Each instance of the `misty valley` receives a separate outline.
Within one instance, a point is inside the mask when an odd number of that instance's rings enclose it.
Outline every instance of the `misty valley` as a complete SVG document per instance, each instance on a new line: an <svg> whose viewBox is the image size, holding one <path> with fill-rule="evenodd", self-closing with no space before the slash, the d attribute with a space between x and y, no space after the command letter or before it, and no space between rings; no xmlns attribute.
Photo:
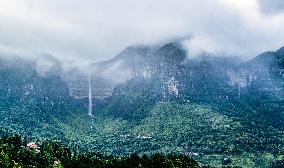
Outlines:
<svg viewBox="0 0 284 168"><path fill-rule="evenodd" d="M6 167L28 167L32 165L36 167L158 167L278 167L284 166L284 48L274 51L267 51L249 60L243 60L234 56L209 54L205 52L196 57L190 57L180 41L156 45L137 45L129 46L113 58L106 61L91 63L86 66L79 67L65 66L63 62L48 54L42 54L35 59L26 59L15 56L6 57L0 55L0 153L0 164L5 168L5 163L12 162ZM34 142L31 146L24 147L30 142Z"/></svg>

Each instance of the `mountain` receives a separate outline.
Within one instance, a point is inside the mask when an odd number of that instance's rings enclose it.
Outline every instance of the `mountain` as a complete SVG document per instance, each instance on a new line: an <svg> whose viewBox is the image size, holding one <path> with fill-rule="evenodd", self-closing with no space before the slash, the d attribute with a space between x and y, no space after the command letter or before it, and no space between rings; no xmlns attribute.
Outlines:
<svg viewBox="0 0 284 168"><path fill-rule="evenodd" d="M100 136L100 142L111 137L126 145L111 146L111 153L127 153L127 149L133 149L129 146L135 142L137 146L134 151L145 152L168 152L197 153L203 156L202 162L206 162L206 158L212 161L209 156L219 153L221 158L226 152L240 162L239 153L253 153L257 151L263 154L260 158L265 154L274 155L283 149L283 143L280 137L283 130L283 113L284 109L283 94L283 70L279 63L279 52L267 52L245 62L233 57L215 56L208 54L192 59L186 58L186 53L180 44L170 43L156 50L149 55L140 56L148 59L142 61L133 68L131 78L115 87L111 96L97 103L95 109L95 125L96 131ZM136 55L129 54L123 58L129 62L136 59ZM278 146L276 151L272 144ZM121 60L117 56L116 61Z"/></svg>
<svg viewBox="0 0 284 168"><path fill-rule="evenodd" d="M90 64L85 72L77 68L64 69L61 62L50 55L44 54L36 60L9 59L0 57L0 99L1 123L6 129L27 135L33 139L51 137L58 137L71 144L76 144L87 150L97 150L106 154L121 155L127 155L132 153L147 154L160 152L190 155L203 164L213 163L216 167L222 165L224 158L229 157L232 161L231 166L240 165L251 167L257 167L261 165L268 165L273 161L281 159L279 154L284 150L283 134L284 124L284 95L283 91L284 85L283 48L273 52L265 52L248 61L243 61L235 57L219 56L204 53L198 57L192 58L187 57L187 53L180 42L174 42L159 46L134 46L128 47L114 58L107 61ZM93 117L87 116L89 85L89 72L90 74L93 102ZM242 158L249 158L246 162Z"/></svg>
<svg viewBox="0 0 284 168"><path fill-rule="evenodd" d="M114 71L122 73L127 70L131 72L127 79L129 81L137 81L145 86L142 80L149 82L155 78L160 81L161 86L156 86L165 99L167 94L185 98L191 96L189 92L194 92L191 94L209 94L213 99L219 96L235 96L240 97L243 91L245 92L251 89L270 90L271 93L279 94L279 98L283 93L283 74L281 49L275 52L267 52L262 54L247 62L242 62L236 58L211 56L206 54L195 59L190 59L186 57L186 51L178 43L170 43L156 50L149 52L150 48L128 48L112 60L104 63L103 66L96 68L102 71L110 67L114 67L118 62L122 65ZM210 91L214 91L215 95L207 93ZM218 89L222 89L217 94L216 90ZM230 93L223 94L231 89ZM208 89L213 86L214 86L214 89ZM227 91L223 89L227 88Z"/></svg>
<svg viewBox="0 0 284 168"><path fill-rule="evenodd" d="M84 102L75 100L69 96L69 89L66 84L61 80L60 76L54 74L54 71L57 67L50 66L48 72L40 73L44 71L38 71L37 61L31 60L24 60L20 58L13 58L0 57L0 65L1 69L0 74L0 110L1 114L0 119L1 127L13 131L19 132L33 139L40 137L44 138L51 137L58 137L65 138L66 136L62 128L63 127L71 127L72 121L75 118L82 117L82 111L86 111L86 105Z"/></svg>
<svg viewBox="0 0 284 168"><path fill-rule="evenodd" d="M213 103L217 104L226 101L239 101L241 97L245 98L256 91L259 94L267 94L273 97L278 97L280 100L283 96L283 76L281 66L279 66L279 51L275 52L267 52L262 54L247 62L243 62L237 58L223 57L218 57L210 55L204 55L194 59L190 59L186 56L186 52L179 43L170 43L149 53L149 49L141 48L128 48L115 58L107 63L103 69L108 69L107 66L111 67L118 62L123 62L121 67L115 71L123 73L122 68L127 69L131 72L126 83L117 86L113 91L113 95L122 95L131 92L135 92L139 91L139 93L146 92L156 99L156 102L174 99L184 102ZM146 59L139 60L142 58Z"/></svg>

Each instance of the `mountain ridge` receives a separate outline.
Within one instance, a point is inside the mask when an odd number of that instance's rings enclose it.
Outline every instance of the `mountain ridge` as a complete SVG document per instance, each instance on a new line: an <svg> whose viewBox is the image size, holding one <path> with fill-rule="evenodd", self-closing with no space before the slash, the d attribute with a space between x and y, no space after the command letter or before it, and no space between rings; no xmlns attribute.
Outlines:
<svg viewBox="0 0 284 168"><path fill-rule="evenodd" d="M85 150L95 149L109 155L127 155L133 153L143 154L160 153L174 153L193 156L202 163L215 162L217 167L221 165L223 157L229 157L233 160L231 165L239 165L255 167L262 165L269 165L268 155L276 160L284 150L283 134L284 130L284 96L283 91L284 81L278 61L283 56L275 52L264 53L251 61L243 62L235 58L223 57L218 57L206 54L201 57L190 59L186 56L185 50L180 46L171 43L158 49L151 54L143 56L147 52L139 51L137 55L129 54L125 51L123 56L106 63L103 70L94 68L91 74L92 91L98 96L92 99L94 117L87 116L88 100L85 94L88 90L88 75L75 69L68 73L62 74L61 68L57 71L58 66L52 67L42 75L37 71L35 62L22 62L18 60L11 64L0 59L0 113L0 124L9 130L30 136L32 140L50 137L61 138L64 142L79 146ZM249 153L250 163L243 163L241 159ZM136 60L135 56L148 59ZM129 62L120 62L120 58ZM134 52L136 48L132 48L130 53ZM119 80L114 79L123 77ZM78 97L74 97L77 93Z"/></svg>

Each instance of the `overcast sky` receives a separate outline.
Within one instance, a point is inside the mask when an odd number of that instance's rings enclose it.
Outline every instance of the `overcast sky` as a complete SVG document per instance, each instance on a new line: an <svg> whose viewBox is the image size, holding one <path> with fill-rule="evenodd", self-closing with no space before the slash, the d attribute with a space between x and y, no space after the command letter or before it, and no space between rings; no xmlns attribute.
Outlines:
<svg viewBox="0 0 284 168"><path fill-rule="evenodd" d="M96 61L104 60L113 57L126 47L133 44L152 44L174 38L189 37L193 39L183 42L191 55L195 55L202 51L238 55L248 59L266 50L274 50L284 45L284 0L0 0L0 53L5 54L15 54L25 56L35 56L41 53L45 53L50 54L61 60Z"/></svg>

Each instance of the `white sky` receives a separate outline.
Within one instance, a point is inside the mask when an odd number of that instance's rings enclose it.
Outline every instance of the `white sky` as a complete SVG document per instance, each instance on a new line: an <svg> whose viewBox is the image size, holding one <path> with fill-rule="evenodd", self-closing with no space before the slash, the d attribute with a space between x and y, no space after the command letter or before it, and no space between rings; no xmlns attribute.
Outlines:
<svg viewBox="0 0 284 168"><path fill-rule="evenodd" d="M68 61L73 60L80 62L105 60L113 57L126 47L133 44L152 44L174 38L191 36L193 38L184 42L184 43L190 54L194 55L204 51L215 53L217 54L222 53L236 55L249 59L262 52L268 50L275 50L284 45L284 4L282 0L164 0L0 0L0 54L14 54L21 55L25 57L32 56L36 56L41 53L47 53L52 55L59 59Z"/></svg>

